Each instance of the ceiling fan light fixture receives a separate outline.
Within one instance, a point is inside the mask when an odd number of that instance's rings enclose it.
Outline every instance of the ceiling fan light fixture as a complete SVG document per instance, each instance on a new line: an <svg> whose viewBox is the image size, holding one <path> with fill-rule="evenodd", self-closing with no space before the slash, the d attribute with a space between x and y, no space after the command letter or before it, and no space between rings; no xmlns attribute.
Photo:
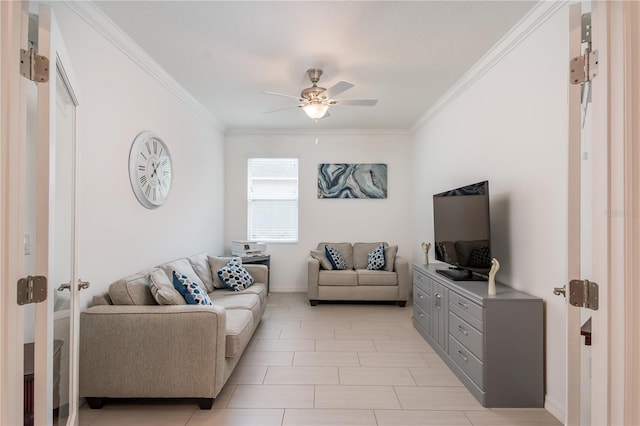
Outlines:
<svg viewBox="0 0 640 426"><path fill-rule="evenodd" d="M309 117L309 118L317 120L325 116L330 106L320 103L309 103L302 107L304 111Z"/></svg>

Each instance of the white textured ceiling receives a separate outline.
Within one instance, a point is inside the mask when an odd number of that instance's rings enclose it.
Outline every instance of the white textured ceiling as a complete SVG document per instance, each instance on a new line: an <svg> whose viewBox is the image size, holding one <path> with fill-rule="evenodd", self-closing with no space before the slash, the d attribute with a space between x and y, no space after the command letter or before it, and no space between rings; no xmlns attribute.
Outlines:
<svg viewBox="0 0 640 426"><path fill-rule="evenodd" d="M318 127L328 129L408 129L476 62L534 6L534 1L377 1L373 2L243 1L97 1L96 5L229 129L308 129ZM270 91L298 96L301 90L311 85L305 71L313 66L325 70L319 85L326 88L343 79L356 86L339 96L345 98L378 98L376 107L331 107L331 116L316 124L299 108L268 114L263 112L296 104L296 100L260 93Z"/></svg>

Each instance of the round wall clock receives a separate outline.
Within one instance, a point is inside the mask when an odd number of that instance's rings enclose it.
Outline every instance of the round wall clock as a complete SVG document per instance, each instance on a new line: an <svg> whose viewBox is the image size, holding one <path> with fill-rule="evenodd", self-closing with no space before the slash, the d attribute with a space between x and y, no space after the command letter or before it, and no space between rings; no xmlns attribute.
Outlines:
<svg viewBox="0 0 640 426"><path fill-rule="evenodd" d="M171 188L172 180L172 166L170 153L165 143L151 132L146 131L139 134L133 141L129 156L129 175L132 188L137 200L145 207L151 209L157 208L165 202Z"/></svg>

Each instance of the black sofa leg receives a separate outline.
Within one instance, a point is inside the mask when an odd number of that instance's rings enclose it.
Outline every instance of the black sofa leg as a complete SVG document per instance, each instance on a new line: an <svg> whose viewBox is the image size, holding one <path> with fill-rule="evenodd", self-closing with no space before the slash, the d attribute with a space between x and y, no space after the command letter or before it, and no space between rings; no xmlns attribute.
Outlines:
<svg viewBox="0 0 640 426"><path fill-rule="evenodd" d="M212 407L215 399L213 398L199 398L198 401L199 408L202 410L210 410Z"/></svg>
<svg viewBox="0 0 640 426"><path fill-rule="evenodd" d="M99 409L103 408L105 402L105 398L103 397L87 397L85 398L90 409Z"/></svg>
<svg viewBox="0 0 640 426"><path fill-rule="evenodd" d="M399 307L405 307L406 305L406 301L398 301L397 303Z"/></svg>
<svg viewBox="0 0 640 426"><path fill-rule="evenodd" d="M309 300L311 306L315 306L319 303L318 302L317 300Z"/></svg>

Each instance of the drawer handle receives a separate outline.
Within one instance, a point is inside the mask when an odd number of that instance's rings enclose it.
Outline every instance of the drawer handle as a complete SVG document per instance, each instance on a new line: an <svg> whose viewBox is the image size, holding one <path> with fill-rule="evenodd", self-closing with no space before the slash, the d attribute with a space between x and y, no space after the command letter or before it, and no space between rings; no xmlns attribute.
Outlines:
<svg viewBox="0 0 640 426"><path fill-rule="evenodd" d="M457 352L460 357L466 362L468 362L468 358L459 350Z"/></svg>
<svg viewBox="0 0 640 426"><path fill-rule="evenodd" d="M420 313L419 316L420 318L424 318L424 315Z"/></svg>
<svg viewBox="0 0 640 426"><path fill-rule="evenodd" d="M469 334L468 333L461 325L458 325L458 329L461 333L465 335L465 336Z"/></svg>
<svg viewBox="0 0 640 426"><path fill-rule="evenodd" d="M457 302L459 306L463 307L464 309L468 309L468 305L465 303L459 300L457 301L459 302Z"/></svg>
<svg viewBox="0 0 640 426"><path fill-rule="evenodd" d="M418 295L419 299L423 299L423 296L420 294Z"/></svg>

